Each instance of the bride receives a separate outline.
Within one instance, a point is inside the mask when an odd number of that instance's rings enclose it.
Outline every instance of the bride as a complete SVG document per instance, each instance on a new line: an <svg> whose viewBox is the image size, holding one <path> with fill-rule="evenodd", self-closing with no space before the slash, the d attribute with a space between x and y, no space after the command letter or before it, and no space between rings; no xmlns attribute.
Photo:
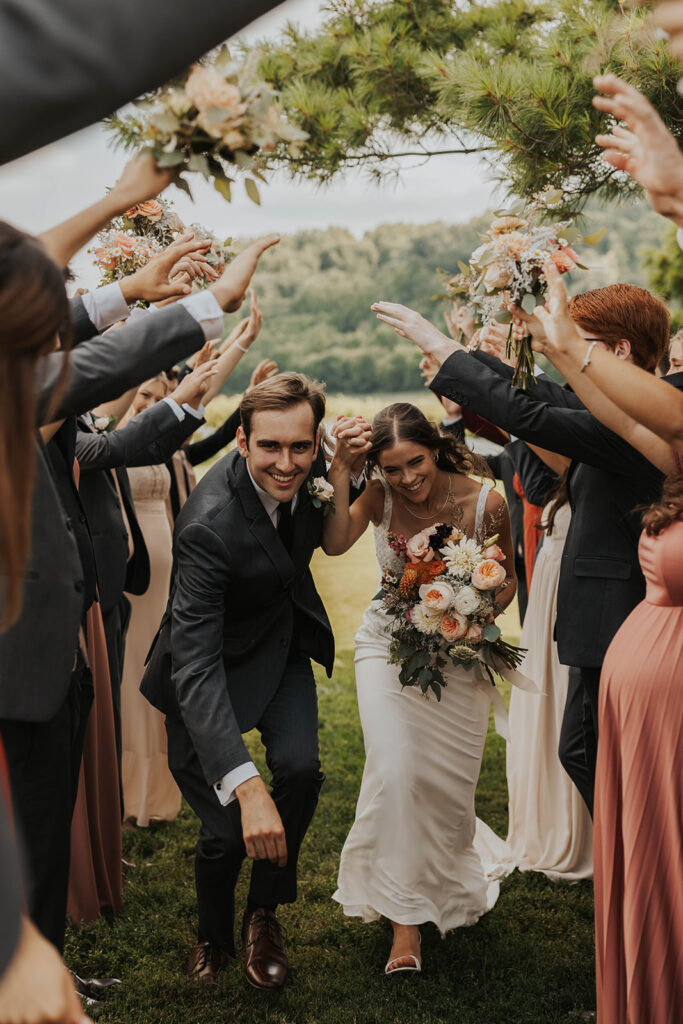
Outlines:
<svg viewBox="0 0 683 1024"><path fill-rule="evenodd" d="M475 816L474 799L487 730L491 683L481 684L468 669L444 668L445 683L440 702L426 699L416 687L401 688L398 666L389 664L388 619L375 599L366 610L356 638L356 676L359 708L365 743L366 761L354 822L341 854L337 893L333 895L347 914L370 922L384 915L393 925L393 944L384 973L421 969L419 924L434 922L442 934L453 928L473 924L496 903L499 887L490 865L504 861L504 844ZM497 599L501 610L513 600L516 584L508 514L504 499L490 487L469 478L468 473L489 474L485 463L451 436L445 436L413 405L398 402L377 413L369 437L367 468L369 483L361 496L349 507L350 466L359 449L349 446L349 439L369 426L342 420L336 426L337 445L328 476L334 487L335 514L325 517L322 548L331 556L347 552L372 522L380 574L403 571L404 559L397 553L410 537L436 523L449 524L480 540L497 532L508 582Z"/></svg>

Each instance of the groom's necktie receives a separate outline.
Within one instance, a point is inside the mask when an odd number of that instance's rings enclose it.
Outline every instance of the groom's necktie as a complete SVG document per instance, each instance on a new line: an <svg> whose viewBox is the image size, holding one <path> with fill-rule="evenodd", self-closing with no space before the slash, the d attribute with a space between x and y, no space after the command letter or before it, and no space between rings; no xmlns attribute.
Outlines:
<svg viewBox="0 0 683 1024"><path fill-rule="evenodd" d="M278 511L279 515L277 531L287 551L291 554L293 537L293 519L292 514L291 501L280 503Z"/></svg>

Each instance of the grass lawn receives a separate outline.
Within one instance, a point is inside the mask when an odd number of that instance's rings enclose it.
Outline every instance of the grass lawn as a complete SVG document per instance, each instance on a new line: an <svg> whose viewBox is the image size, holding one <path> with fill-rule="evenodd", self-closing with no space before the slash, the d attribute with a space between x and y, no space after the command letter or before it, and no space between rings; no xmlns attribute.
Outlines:
<svg viewBox="0 0 683 1024"><path fill-rule="evenodd" d="M542 876L515 874L503 881L498 905L474 927L457 930L442 940L432 925L423 927L424 974L386 978L381 973L390 945L390 926L385 922L369 925L345 917L332 899L339 853L353 817L363 764L363 748L355 698L352 639L363 609L375 587L375 562L370 533L342 559L315 558L314 572L334 625L338 648L337 666L331 681L319 674L322 759L327 778L300 860L299 900L279 913L287 930L292 974L283 993L271 996L252 990L242 975L240 960L229 965L216 987L207 991L184 977L186 959L196 931L193 858L197 821L186 805L175 822L124 833L124 856L138 866L128 874L124 890L125 906L120 916L68 931L66 960L77 973L88 976L119 976L123 986L108 997L99 1021L126 1024L219 1024L450 1024L567 1024L583 1020L583 1012L594 1007L592 885L552 884ZM490 729L477 796L477 812L501 835L507 831L507 805L504 742ZM507 637L519 636L515 611L506 614ZM237 906L245 904L248 872L242 871ZM257 735L250 746L262 765ZM420 841L418 836L406 835L406 842Z"/></svg>

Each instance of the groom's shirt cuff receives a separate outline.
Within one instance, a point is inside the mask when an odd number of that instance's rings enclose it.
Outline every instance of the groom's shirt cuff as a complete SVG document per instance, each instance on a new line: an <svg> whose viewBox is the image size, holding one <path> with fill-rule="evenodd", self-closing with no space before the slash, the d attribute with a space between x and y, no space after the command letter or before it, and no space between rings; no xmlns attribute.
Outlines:
<svg viewBox="0 0 683 1024"><path fill-rule="evenodd" d="M246 762L226 774L217 782L213 786L215 792L221 804L225 806L232 802L236 799L235 789L240 785L249 779L260 774L253 762Z"/></svg>

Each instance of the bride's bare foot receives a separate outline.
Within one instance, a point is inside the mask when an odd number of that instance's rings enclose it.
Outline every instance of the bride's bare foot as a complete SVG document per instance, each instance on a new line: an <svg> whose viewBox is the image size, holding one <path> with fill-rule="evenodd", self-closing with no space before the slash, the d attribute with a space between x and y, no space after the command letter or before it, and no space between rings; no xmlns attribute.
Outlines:
<svg viewBox="0 0 683 1024"><path fill-rule="evenodd" d="M421 971L421 956L419 927L412 925L403 925L392 922L394 937L390 956L385 969L385 973L389 974L399 971Z"/></svg>

